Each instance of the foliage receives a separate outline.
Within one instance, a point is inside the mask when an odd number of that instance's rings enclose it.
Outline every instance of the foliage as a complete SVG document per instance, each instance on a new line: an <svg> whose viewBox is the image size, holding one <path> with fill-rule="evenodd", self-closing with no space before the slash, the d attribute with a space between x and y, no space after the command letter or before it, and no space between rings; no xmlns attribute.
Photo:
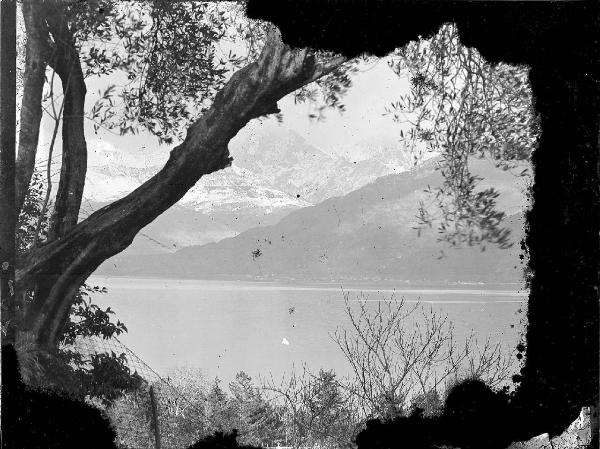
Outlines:
<svg viewBox="0 0 600 449"><path fill-rule="evenodd" d="M417 411L425 417L429 417L438 416L442 413L444 404L439 392L433 389L423 393L416 394L412 399L410 406L410 413L411 415Z"/></svg>
<svg viewBox="0 0 600 449"><path fill-rule="evenodd" d="M103 352L91 354L89 358L74 350L66 348L62 348L55 357L47 357L43 363L44 377L37 382L37 386L48 387L53 387L64 392L73 397L81 399L89 398L98 400L105 405L110 403L127 392L134 391L142 387L146 383L136 372L132 372L127 364L127 359L124 353L118 355L113 352L107 353Z"/></svg>
<svg viewBox="0 0 600 449"><path fill-rule="evenodd" d="M152 447L154 439L151 426L152 420L150 398L148 392L144 390L136 390L122 395L105 408L105 413L108 417L117 435L116 440L118 447L125 449L135 449L148 447Z"/></svg>
<svg viewBox="0 0 600 449"><path fill-rule="evenodd" d="M91 357L89 370L79 370L80 375L83 376L82 383L85 387L85 392L86 396L101 398L106 402L112 401L121 395L125 392L140 389L145 382L136 372L132 373L130 369L127 365L127 359L124 352L117 356L112 350L111 353L95 353Z"/></svg>
<svg viewBox="0 0 600 449"><path fill-rule="evenodd" d="M359 58L345 63L326 76L313 83L307 85L298 90L293 93L295 103L307 103L312 107L308 117L312 120L321 121L325 120L325 112L329 109L333 109L341 113L345 112L345 106L342 102L343 98L352 87L352 75L358 71ZM333 57L333 55L326 53L321 53L316 56L324 59Z"/></svg>
<svg viewBox="0 0 600 449"><path fill-rule="evenodd" d="M105 416L97 409L80 401L49 391L28 388L19 375L19 359L12 345L2 345L2 447L6 449L37 448L77 448L104 449L117 448L114 443L115 433Z"/></svg>
<svg viewBox="0 0 600 449"><path fill-rule="evenodd" d="M108 340L114 336L118 336L127 330L126 326L118 319L115 323L111 321L111 315L114 315L114 311L108 306L105 311L91 302L90 293L107 293L106 287L91 286L84 284L80 290L72 306L69 321L66 323L61 342L66 345L73 345L78 337L91 337L98 336Z"/></svg>
<svg viewBox="0 0 600 449"><path fill-rule="evenodd" d="M260 387L254 385L250 376L243 372L239 372L236 376L235 380L229 384L229 389L232 394L232 406L236 413L237 421L233 427L239 430L241 439L245 444L264 447L270 445L276 441L281 440L284 429L284 424L281 419L279 410L268 401Z"/></svg>
<svg viewBox="0 0 600 449"><path fill-rule="evenodd" d="M125 48L129 56L126 66L120 68L126 70L129 84L121 93L124 109L123 119L119 125L121 132L131 128L137 123L148 130L162 141L169 143L176 137L182 141L183 130L198 118L198 105L210 100L222 85L228 70L224 59L218 59L215 53L215 45L226 33L225 11L216 4L196 2L172 2L164 0L154 2L146 17L150 20L147 34L138 34L139 39L126 42Z"/></svg>
<svg viewBox="0 0 600 449"><path fill-rule="evenodd" d="M486 62L478 52L460 43L457 27L445 24L434 37L410 43L396 53L389 63L395 74L410 79L410 91L391 104L387 111L401 125L401 135L408 148L415 153L415 159L420 160L424 153L440 154L439 168L445 180L440 188L428 189L431 205L421 204L418 215L420 227L437 225L439 239L453 246L493 243L503 248L510 246L509 229L503 226L505 213L496 209L497 192L494 188L482 189L478 186L482 179L470 173L468 165L469 157L485 157L494 161L499 168L506 170L516 169L519 161L527 161L535 148L539 127L533 110L531 90L527 78L527 68L500 64L494 66ZM527 174L527 170L514 174L521 177Z"/></svg>
<svg viewBox="0 0 600 449"><path fill-rule="evenodd" d="M350 324L349 329L341 327L335 332L334 339L352 367L353 377L346 386L358 399L362 415L367 419L375 417L387 419L406 415L411 408L420 407L433 415L439 412L439 399L450 384L463 377L484 379L490 386L498 386L508 381L511 373L512 358L504 354L500 344L493 345L488 341L480 348L472 334L466 337L462 345L457 344L451 323L442 316L417 304L410 306L403 300L392 299L378 302L376 308L369 308L363 297L357 301L358 311L353 310L347 293L345 296L346 309Z"/></svg>
<svg viewBox="0 0 600 449"><path fill-rule="evenodd" d="M163 143L183 140L186 130L210 105L214 97L232 72L255 60L259 54L269 25L244 17L242 2L173 2L166 0L156 0L145 4L125 2L119 7L111 6L113 14L105 14L106 18L98 28L101 32L101 36L93 36L88 33L79 33L81 57L86 75L120 73L127 76L127 81L121 86L110 85L102 92L87 116L95 122L95 129L102 127L124 134L147 130ZM342 112L344 108L341 99L351 86L351 75L356 70L354 61L294 93L295 102L308 102L314 106L310 118L323 119L325 109L332 108ZM320 59L332 58L330 53L318 53Z"/></svg>
<svg viewBox="0 0 600 449"><path fill-rule="evenodd" d="M183 140L186 130L210 105L215 95L234 71L255 60L259 56L269 24L248 19L244 14L245 2L174 2L167 0L155 0L148 2L96 0L88 2L70 2L61 6L61 13L74 33L75 43L85 77L115 75L124 82L110 85L98 92L98 97L86 117L93 121L96 132L100 127L120 134L137 133L144 129L164 143ZM311 118L323 118L324 109L331 108L344 111L341 99L351 86L351 75L356 69L356 62L350 62L343 67L294 93L296 101L309 101L313 106L314 112L310 114ZM329 52L314 53L320 61L333 57Z"/></svg>
<svg viewBox="0 0 600 449"><path fill-rule="evenodd" d="M209 382L198 370L180 369L165 382L156 382L153 386L157 400L158 416L163 447L184 448L217 432L228 433L235 428L241 444L255 446L272 446L275 442L283 441L283 424L279 416L279 410L268 402L263 393L246 373L240 372L234 381L229 384L229 392L223 389L219 380L215 379ZM124 395L105 408L116 429L122 447L143 447L151 430L151 411L148 392L139 390Z"/></svg>
<svg viewBox="0 0 600 449"><path fill-rule="evenodd" d="M173 387L160 383L154 383L154 389L157 399L161 438L164 445L174 447L186 447L208 432L207 413L208 405L206 401L207 389L207 380L200 371L180 368L166 380Z"/></svg>
<svg viewBox="0 0 600 449"><path fill-rule="evenodd" d="M518 440L517 436L523 427L523 422L527 420L518 408L510 406L510 398L504 391L496 392L479 380L468 379L454 386L451 390L439 412L428 416L423 409L416 407L409 414L386 420L377 419L368 421L356 439L358 449L381 449L393 447L412 449L429 449L447 447L458 447L468 449L477 449L481 448L498 449L505 448L513 441Z"/></svg>
<svg viewBox="0 0 600 449"><path fill-rule="evenodd" d="M35 234L39 228L39 233L43 236L47 235L48 227L48 221L50 214L46 211L45 215L40 219L43 207L43 200L46 191L46 187L43 182L42 175L38 170L33 173L32 179L19 216L15 235L17 255L22 257L33 244L35 239Z"/></svg>
<svg viewBox="0 0 600 449"><path fill-rule="evenodd" d="M56 354L50 354L36 350L34 341L29 341L28 334L23 334L18 345L19 354L23 356L22 364L25 380L32 385L45 386L53 386L68 392L72 395L83 398L87 396L99 398L104 402L111 401L124 392L134 390L141 386L143 380L135 373L131 373L124 353L96 353L87 358L76 350L72 349L78 338L97 337L108 339L128 331L125 325L119 320L111 321L114 311L109 307L104 310L92 302L91 295L106 293L107 288L83 284L75 298ZM18 222L16 236L16 243L19 255L23 255L36 241L35 234L39 233L39 242L45 240L48 229L48 210L41 219L46 186L42 181L42 175L35 171ZM27 295L27 303L35 302L35 291L29 291Z"/></svg>
<svg viewBox="0 0 600 449"><path fill-rule="evenodd" d="M222 432L215 432L215 434L207 436L190 447L190 449L238 449L236 448L245 449L256 449L258 448L246 445L239 445L237 438L237 432L235 429L230 433L226 434Z"/></svg>
<svg viewBox="0 0 600 449"><path fill-rule="evenodd" d="M144 129L166 144L176 140L183 140L185 131L210 104L232 70L240 67L257 53L256 47L249 48L246 56L240 56L231 50L223 55L220 44L228 40L238 42L240 32L246 34L251 30L260 37L262 29L255 24L245 27L239 13L240 5L233 3L189 2L173 2L166 0L155 0L151 2L107 2L100 18L94 17L95 27L88 23L98 9L94 6L80 7L71 19L76 29L81 62L86 76L114 74L126 79L122 85L110 85L102 92L87 117L94 121L96 131L101 127L121 133L136 133Z"/></svg>
<svg viewBox="0 0 600 449"><path fill-rule="evenodd" d="M316 446L324 448L341 448L349 445L358 431L361 423L354 396L348 392L338 380L336 374L332 371L321 370L315 376L305 369L300 373L292 372L288 380L284 378L277 384L273 379L264 383L263 388L268 392L281 404L286 432L286 444L294 447L309 446Z"/></svg>

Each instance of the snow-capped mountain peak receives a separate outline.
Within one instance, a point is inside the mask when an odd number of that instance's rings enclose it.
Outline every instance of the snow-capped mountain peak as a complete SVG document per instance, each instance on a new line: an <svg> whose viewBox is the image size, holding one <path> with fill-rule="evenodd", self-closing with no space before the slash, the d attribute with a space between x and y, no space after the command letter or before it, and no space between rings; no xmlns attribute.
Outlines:
<svg viewBox="0 0 600 449"><path fill-rule="evenodd" d="M167 215L176 213L177 217L163 218L169 229L154 225L152 238L172 241L178 231L172 225L181 219L194 221L186 224L185 238L172 242L176 246L197 243L212 241L231 236L253 227L274 224L292 211L319 203L329 198L344 195L374 181L381 176L404 171L412 166L412 160L396 150L383 148L379 151L368 150L372 157L354 161L335 153L328 154L311 145L301 136L292 130L272 126L264 128L258 126L243 130L229 145L234 161L230 167L203 177L178 203ZM159 171L168 157L168 151L151 153L142 149L120 149L107 142L90 142L88 168L84 197L87 204L104 204L125 196L137 188ZM202 223L195 232L194 222Z"/></svg>

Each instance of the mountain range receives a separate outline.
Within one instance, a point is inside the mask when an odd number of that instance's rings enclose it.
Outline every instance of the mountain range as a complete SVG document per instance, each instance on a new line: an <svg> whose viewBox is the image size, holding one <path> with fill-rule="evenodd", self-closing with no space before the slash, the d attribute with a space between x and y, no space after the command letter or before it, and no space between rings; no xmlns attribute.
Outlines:
<svg viewBox="0 0 600 449"><path fill-rule="evenodd" d="M142 231L127 250L127 254L146 254L171 252L181 247L204 244L231 237L254 227L274 224L292 211L310 206L337 195L344 195L384 175L407 170L414 162L399 149L382 150L369 159L353 161L333 153L329 154L311 145L296 132L274 124L258 124L240 133L230 144L230 151L234 159L232 166L202 178L179 202ZM129 193L160 170L166 159L166 154L138 154L113 147L104 141L92 146L84 194L83 217L106 204Z"/></svg>
<svg viewBox="0 0 600 449"><path fill-rule="evenodd" d="M425 188L439 186L443 180L436 166L437 160L430 160L409 171L378 176L370 182L347 193L325 199L316 204L299 206L274 223L244 230L236 235L205 244L188 246L169 254L139 256L123 254L115 256L100 267L97 273L105 275L147 276L203 279L226 278L248 279L355 280L399 280L411 283L443 283L466 282L520 283L522 279L522 266L519 243L523 236L524 221L523 214L526 207L525 180L508 171L501 170L488 160L474 160L471 164L472 172L483 178L479 188L493 186L499 191L498 208L507 214L505 225L510 229L513 246L509 249L501 249L493 245L449 248L439 241L435 229L425 229L418 236L416 215L419 203L428 199ZM253 161L255 173L267 163L257 156ZM283 189L286 177L275 174L271 179ZM325 186L311 190L310 183L300 186L315 195ZM343 192L344 179L337 186Z"/></svg>

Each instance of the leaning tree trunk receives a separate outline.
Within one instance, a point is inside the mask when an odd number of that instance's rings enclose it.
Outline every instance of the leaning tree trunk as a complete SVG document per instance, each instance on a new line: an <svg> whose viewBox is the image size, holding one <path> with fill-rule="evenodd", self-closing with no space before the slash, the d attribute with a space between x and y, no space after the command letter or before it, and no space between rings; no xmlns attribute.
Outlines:
<svg viewBox="0 0 600 449"><path fill-rule="evenodd" d="M125 249L141 229L174 204L203 176L230 166L231 160L227 144L250 120L264 115L278 112L277 101L286 95L334 70L346 60L342 57L332 59L325 63L320 63L306 50L292 50L282 43L279 32L273 30L269 34L259 59L235 73L216 96L212 105L201 118L189 128L184 142L171 151L169 159L162 170L129 195L97 211L88 218L41 247L31 251L17 271L17 285L20 289L36 280L46 282L47 290L35 300L36 306L29 309L25 317L25 328L34 335L40 345L50 348L55 347L59 340L75 294L81 285L103 261Z"/></svg>

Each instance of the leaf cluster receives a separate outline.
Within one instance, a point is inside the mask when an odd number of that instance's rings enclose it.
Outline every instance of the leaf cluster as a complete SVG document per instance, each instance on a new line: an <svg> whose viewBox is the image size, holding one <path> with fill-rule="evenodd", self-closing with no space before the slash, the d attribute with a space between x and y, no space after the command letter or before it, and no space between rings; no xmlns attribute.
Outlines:
<svg viewBox="0 0 600 449"><path fill-rule="evenodd" d="M168 144L176 140L183 140L185 131L210 104L214 96L222 86L233 69L240 67L258 54L257 42L262 36L264 25L241 20L238 5L207 2L174 2L166 0L154 0L150 2L102 2L103 16L91 18L97 7L80 8L72 20L75 26L82 26L77 35L81 61L86 76L116 74L125 79L123 84L110 86L100 94L87 117L94 122L96 132L100 127L122 134L138 133L143 129L158 138L159 142ZM224 55L220 44L229 41L236 41L252 32L247 56L239 56L231 49Z"/></svg>
<svg viewBox="0 0 600 449"><path fill-rule="evenodd" d="M15 233L16 251L18 255L22 257L33 244L35 240L35 235L39 232L43 239L47 235L50 216L50 207L47 208L42 218L43 206L43 200L46 190L42 174L38 171L34 171L29 188L19 215Z"/></svg>
<svg viewBox="0 0 600 449"><path fill-rule="evenodd" d="M104 310L91 301L90 293L106 293L107 289L104 287L92 286L84 284L79 291L72 306L69 321L65 324L64 332L61 339L61 344L70 345L74 344L77 338L86 337L100 337L104 339L109 339L114 336L118 336L127 331L126 325L117 319L116 323L111 320L111 316L115 315L114 311L109 306Z"/></svg>
<svg viewBox="0 0 600 449"><path fill-rule="evenodd" d="M419 228L436 226L440 240L453 246L478 245L487 242L505 248L510 246L509 229L503 226L505 214L496 208L497 189L480 189L479 184L482 179L469 173L469 157L488 158L503 170L512 170L528 160L536 147L539 127L532 105L532 97L527 68L502 64L493 65L486 62L476 50L463 46L455 25L444 25L435 36L410 43L394 55L388 64L397 75L410 79L410 90L387 108L387 112L401 127L401 138L419 161L426 154L441 155L438 167L443 177L442 187L428 190L431 205L422 203L418 214ZM515 176L527 176L526 169Z"/></svg>
<svg viewBox="0 0 600 449"><path fill-rule="evenodd" d="M312 108L309 114L309 119L317 121L324 121L327 110L334 110L341 114L345 112L346 108L343 102L344 97L352 87L352 76L357 73L360 59L355 59L347 62L333 70L332 72L312 83L304 86L293 93L295 104L306 103ZM321 52L314 55L318 59L327 60L335 55L325 52Z"/></svg>
<svg viewBox="0 0 600 449"><path fill-rule="evenodd" d="M60 354L62 361L73 370L69 377L73 378L76 384L67 390L79 392L79 396L99 399L103 405L107 405L128 392L135 391L145 386L146 382L137 372L132 372L127 363L127 357L125 353L116 354L113 350L109 353L103 352L91 354L89 358L85 358L78 352L68 349L63 349Z"/></svg>

